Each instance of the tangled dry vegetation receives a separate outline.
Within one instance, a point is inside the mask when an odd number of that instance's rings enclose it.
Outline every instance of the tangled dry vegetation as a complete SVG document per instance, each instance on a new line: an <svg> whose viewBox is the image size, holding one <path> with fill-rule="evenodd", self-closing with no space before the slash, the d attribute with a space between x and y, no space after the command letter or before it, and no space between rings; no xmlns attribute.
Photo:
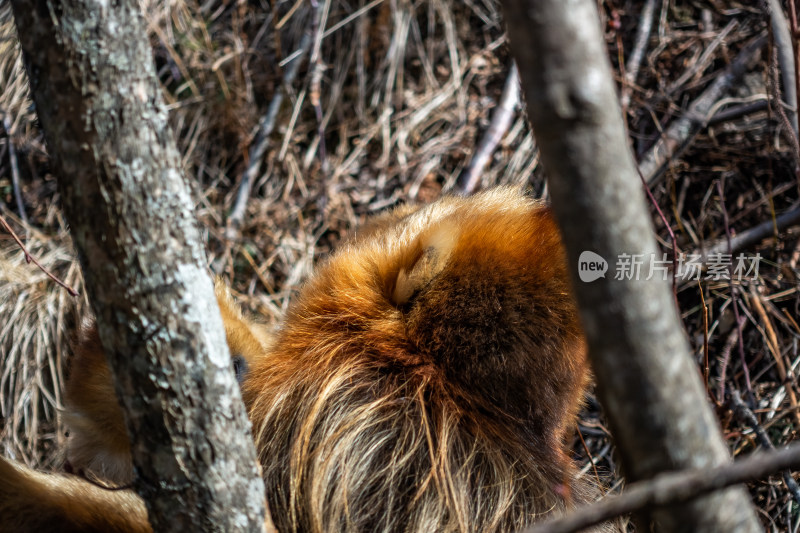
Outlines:
<svg viewBox="0 0 800 533"><path fill-rule="evenodd" d="M429 201L455 188L489 126L509 74L510 58L495 0L401 0L204 2L143 0L155 62L189 181L195 189L199 219L206 231L210 269L226 278L250 310L275 321L316 261L366 216L406 200ZM793 440L800 423L797 380L800 296L798 292L799 216L787 222L779 216L800 206L797 145L790 128L792 111L777 105L778 81L773 40L760 47L757 39L770 33L770 19L760 5L712 0L661 1L599 0L609 54L620 85L632 146L665 219L652 212L663 249L671 253L672 243L664 219L675 234L679 253L701 253L726 238L726 222L733 237L766 223L764 234L734 251L762 257L757 280L681 282L677 294L686 329L733 454L744 454L758 447L753 427L733 415L722 390L741 392L775 447ZM0 403L3 452L33 465L48 465L61 432L58 425L60 369L71 330L86 308L85 297L72 298L27 263L9 234L0 230ZM47 268L79 290L82 283L59 207L58 194L27 87L9 5L0 3L0 113L4 118L0 148L0 213L24 238L29 251ZM502 133L477 186L519 182L546 196L547 191L535 144L523 115L517 112ZM596 403L590 397L574 448L588 475L617 477L611 442ZM750 485L764 523L774 531L797 531L800 517L780 475ZM649 19L654 23L648 38L636 37ZM643 12L643 5L655 6L651 20ZM654 147L667 150L665 157L654 157ZM239 195L244 175L252 180Z"/></svg>

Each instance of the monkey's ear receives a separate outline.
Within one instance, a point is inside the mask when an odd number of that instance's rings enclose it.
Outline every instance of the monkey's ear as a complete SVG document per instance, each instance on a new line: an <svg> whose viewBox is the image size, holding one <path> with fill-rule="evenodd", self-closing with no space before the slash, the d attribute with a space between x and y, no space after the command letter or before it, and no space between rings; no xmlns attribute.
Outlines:
<svg viewBox="0 0 800 533"><path fill-rule="evenodd" d="M455 221L451 219L443 221L417 237L411 248L412 252L405 263L399 269L391 297L394 304L400 306L406 304L412 297L416 293L438 275L446 266L458 241L460 231Z"/></svg>

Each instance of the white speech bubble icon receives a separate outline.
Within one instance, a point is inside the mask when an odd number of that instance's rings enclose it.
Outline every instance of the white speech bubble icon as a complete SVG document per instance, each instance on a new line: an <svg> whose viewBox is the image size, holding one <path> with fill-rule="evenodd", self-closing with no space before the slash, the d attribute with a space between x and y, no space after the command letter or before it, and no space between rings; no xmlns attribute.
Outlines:
<svg viewBox="0 0 800 533"><path fill-rule="evenodd" d="M608 263L603 257L596 253L588 250L582 252L579 257L578 272L580 280L584 282L591 282L601 278L605 278L605 274L608 269Z"/></svg>

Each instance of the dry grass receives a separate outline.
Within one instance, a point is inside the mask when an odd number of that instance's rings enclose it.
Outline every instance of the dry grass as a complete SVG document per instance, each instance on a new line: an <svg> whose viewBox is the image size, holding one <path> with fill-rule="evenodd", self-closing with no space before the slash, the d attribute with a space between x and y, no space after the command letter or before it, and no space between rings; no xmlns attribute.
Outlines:
<svg viewBox="0 0 800 533"><path fill-rule="evenodd" d="M317 28L310 2L222 2L143 0L156 64L188 178L197 192L198 214L207 233L210 267L226 277L250 309L276 320L315 262L366 216L408 199L426 201L451 188L487 125L503 87L510 61L494 0L321 1ZM723 215L715 182L724 176L726 209L734 232L745 230L799 204L794 158L773 106L704 128L681 157L673 159L664 180L652 190L685 253L724 237ZM59 367L68 328L80 306L24 262L10 239L0 236L0 405L4 418L3 449L32 464L45 464L57 429ZM761 13L751 7L675 0L660 7L626 116L636 156L641 157L664 129L722 72L742 46L767 26ZM777 446L793 439L798 428L789 391L797 388L800 299L797 265L800 247L795 227L744 251L762 255L759 280L740 285L739 309L745 320L742 334L757 415ZM25 209L31 221L27 243L40 260L73 283L81 284L58 211L58 194L27 90L8 6L0 3L0 111L8 112L18 155ZM718 359L733 331L731 288L727 283L682 284L678 295L687 331L700 363L704 358L704 331L709 335L709 387L733 453L753 450L752 431L733 420L716 393L723 368ZM483 174L482 186L509 182L528 183L538 194L547 193L531 133L519 113ZM225 225L260 122L277 90L286 93L250 196L239 238L225 238ZM639 19L640 1L605 0L600 3L610 57L618 72L629 56ZM751 485L765 524L775 531L798 524L797 504L793 508L778 477ZM589 450L607 471L615 468L610 440L595 403L590 402L581 429ZM770 99L768 62L760 59L724 105ZM306 31L312 33L312 64L305 58L295 82L283 87L284 62L299 48ZM0 206L7 219L15 211L6 143L0 147ZM748 393L737 347L726 370L727 386ZM653 214L664 249L671 251L665 225ZM733 19L736 23L723 40L717 38ZM781 379L778 359L788 371L789 379ZM708 327L703 320L702 303L708 307ZM581 443L575 453L585 457Z"/></svg>
<svg viewBox="0 0 800 533"><path fill-rule="evenodd" d="M297 82L281 89L282 61L296 51L314 13L306 2L282 3L272 12L266 4L233 6L180 0L173 2L144 1L154 58L188 177L198 197L198 214L207 232L210 267L227 278L250 308L274 321L283 312L294 289L306 278L316 260L367 215L408 199L431 200L453 183L461 168L469 162L469 150L486 124L494 101L502 88L507 54L495 4L487 2L464 3L439 0L420 5L368 2L357 5L323 4L325 33L314 34L320 59L312 66L305 57ZM31 266L26 265L11 239L1 241L3 255L16 258L13 269L2 263L0 322L4 326L0 350L5 449L30 464L43 464L56 434L61 352L68 348L64 325L74 323L75 304ZM79 284L74 260L57 210L58 195L31 102L8 3L0 6L0 110L12 118L12 140L19 155L24 206L37 231L27 244L45 266ZM287 92L247 208L240 239L226 240L223 229L260 120L278 89ZM485 185L526 180L537 161L530 132L520 116L484 178ZM3 150L0 166L0 196L4 216L16 210L11 187L11 171ZM323 67L320 126L310 105L311 73ZM325 136L326 154L324 166L317 155L321 131Z"/></svg>
<svg viewBox="0 0 800 533"><path fill-rule="evenodd" d="M51 281L43 272L26 263L24 256L9 238L0 240L0 338L0 411L3 415L3 453L30 464L48 464L53 458L53 446L58 443L60 433L56 428L57 412L61 405L62 364L69 346L69 339L77 321L86 308L85 298L72 298L64 290L55 290ZM81 282L79 268L72 252L69 238L65 230L54 236L43 236L30 227L26 244L30 253L36 256L40 263L79 291Z"/></svg>

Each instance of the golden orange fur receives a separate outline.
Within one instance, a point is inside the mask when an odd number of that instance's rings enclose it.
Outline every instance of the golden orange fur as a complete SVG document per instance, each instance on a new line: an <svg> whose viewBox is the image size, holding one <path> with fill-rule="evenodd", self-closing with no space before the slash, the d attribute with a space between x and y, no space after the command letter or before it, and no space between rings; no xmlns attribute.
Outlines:
<svg viewBox="0 0 800 533"><path fill-rule="evenodd" d="M0 456L0 531L20 533L36 532L81 533L151 533L147 515L143 501L132 491L110 491L88 483L80 477L40 473L12 463Z"/></svg>
<svg viewBox="0 0 800 533"><path fill-rule="evenodd" d="M547 207L513 189L500 188L468 198L445 198L424 208L403 207L373 219L324 263L298 295L272 338L244 318L222 289L217 292L232 353L244 354L249 369L241 385L263 471L271 516L279 532L466 531L515 531L551 512L560 512L597 495L589 484L575 478L577 472L565 449L588 378L584 342L570 290L558 231ZM66 387L71 431L67 454L71 467L104 480L127 484L132 477L126 437L101 350L91 334L84 338ZM63 477L52 476L46 489L39 478L19 478L6 473L25 471L0 462L0 528L6 526L17 508L2 500L10 494L14 503L33 496L36 491L59 491L80 510L84 503ZM119 514L117 498L134 498L132 493L108 492L108 512ZM141 514L131 513L130 531L142 530ZM93 530L102 531L102 511Z"/></svg>

